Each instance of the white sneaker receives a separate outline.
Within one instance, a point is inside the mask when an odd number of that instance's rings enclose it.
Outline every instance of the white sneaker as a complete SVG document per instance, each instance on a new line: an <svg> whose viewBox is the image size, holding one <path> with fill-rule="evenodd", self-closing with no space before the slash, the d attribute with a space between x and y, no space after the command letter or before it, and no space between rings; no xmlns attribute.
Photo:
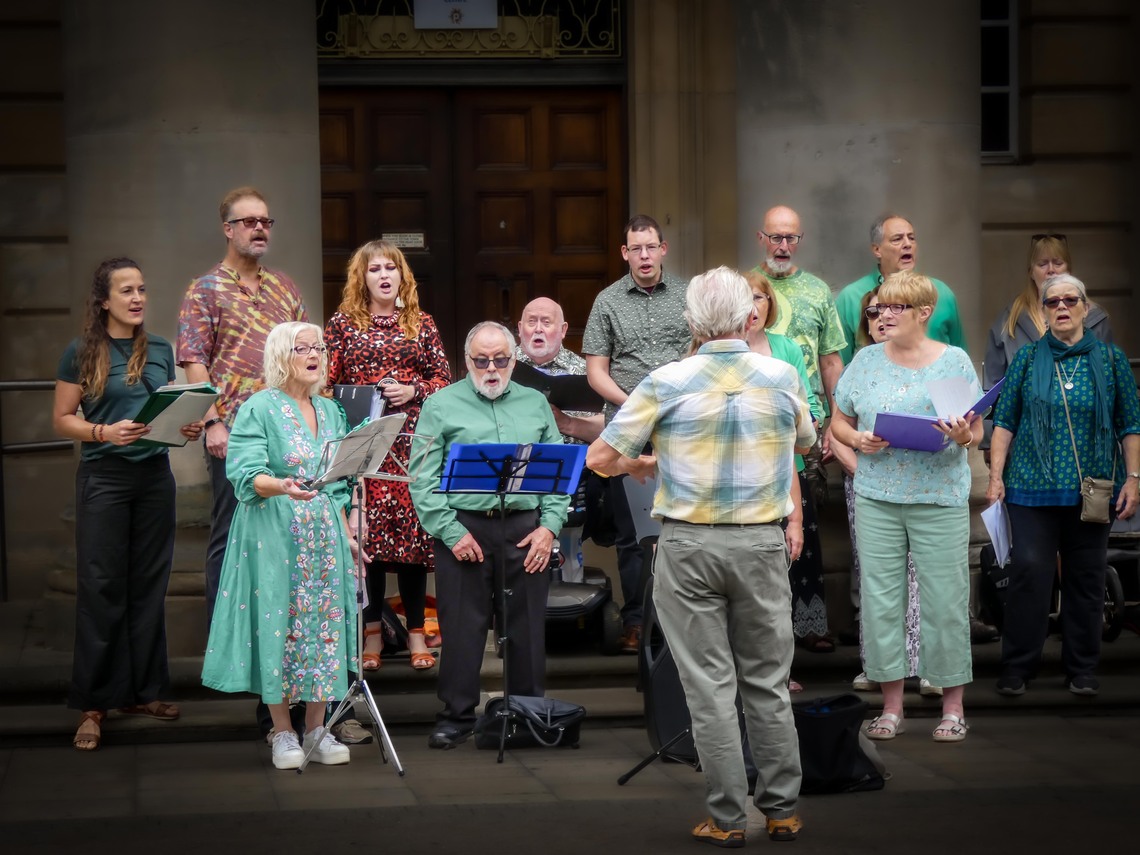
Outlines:
<svg viewBox="0 0 1140 855"><path fill-rule="evenodd" d="M930 681L924 678L920 678L919 685L919 691L921 696L936 697L940 697L944 694L942 687L933 685Z"/></svg>
<svg viewBox="0 0 1140 855"><path fill-rule="evenodd" d="M272 758L275 767L280 770L298 769L304 760L304 753L301 748L299 741L295 732L291 731L276 733L272 738Z"/></svg>
<svg viewBox="0 0 1140 855"><path fill-rule="evenodd" d="M309 756L311 761L326 765L338 765L347 764L351 757L349 748L337 741L330 731L326 731L324 735ZM304 741L306 746L311 745L316 738L321 729L320 728L305 734Z"/></svg>
<svg viewBox="0 0 1140 855"><path fill-rule="evenodd" d="M852 688L854 691L867 692L873 691L877 689L879 685L876 681L873 681L868 678L865 672L861 672L852 682Z"/></svg>

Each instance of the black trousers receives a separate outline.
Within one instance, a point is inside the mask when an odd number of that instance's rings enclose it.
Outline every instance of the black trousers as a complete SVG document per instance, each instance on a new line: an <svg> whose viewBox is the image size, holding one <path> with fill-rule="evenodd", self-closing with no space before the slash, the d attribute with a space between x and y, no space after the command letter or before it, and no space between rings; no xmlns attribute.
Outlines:
<svg viewBox="0 0 1140 855"><path fill-rule="evenodd" d="M458 519L479 542L484 554L483 563L459 562L442 541L435 540L436 596L441 635L445 640L436 693L444 706L436 721L468 727L473 724L480 693L480 674L486 641L497 600L495 573L499 555L505 560L506 587L512 591L507 604L506 634L509 639L507 686L511 694L542 696L545 690L545 614L550 581L549 571L527 575L523 568L526 551L515 546L537 526L537 511L527 511L510 514L505 521L475 512L458 511Z"/></svg>
<svg viewBox="0 0 1140 855"><path fill-rule="evenodd" d="M232 485L226 476L226 459L215 457L205 450L212 491L211 525L205 569L205 592L207 623L207 633L211 623L220 580L223 561L229 538L230 527L238 502Z"/></svg>
<svg viewBox="0 0 1140 855"><path fill-rule="evenodd" d="M170 687L165 630L165 597L170 576L175 534L175 484L167 456L163 454L136 463L113 456L80 462L76 476L76 541L77 563L76 628L72 678L67 706L81 710L105 710L152 702L168 694Z"/></svg>
<svg viewBox="0 0 1140 855"><path fill-rule="evenodd" d="M643 622L643 595L644 591L643 564L644 549L638 541L632 512L625 492L624 479L630 476L622 475L609 479L609 495L616 535L615 542L619 575L623 598L621 613L623 627L641 626Z"/></svg>
<svg viewBox="0 0 1140 855"><path fill-rule="evenodd" d="M1036 676L1047 634L1051 597L1059 553L1061 562L1061 595L1062 661L1067 676L1092 675L1099 660L1104 607L1106 554L1111 524L1080 522L1080 506L1029 507L1007 503L1010 521L1012 544L1009 584L1006 595L1001 658L1003 674L1029 679Z"/></svg>

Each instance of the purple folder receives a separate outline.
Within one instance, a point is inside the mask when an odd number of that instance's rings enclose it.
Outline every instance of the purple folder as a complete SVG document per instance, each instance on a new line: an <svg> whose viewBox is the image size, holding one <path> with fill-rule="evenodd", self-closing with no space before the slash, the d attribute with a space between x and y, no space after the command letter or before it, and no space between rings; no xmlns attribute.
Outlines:
<svg viewBox="0 0 1140 855"><path fill-rule="evenodd" d="M875 435L889 442L891 447L930 452L941 451L949 442L948 438L935 428L938 418L921 415L879 412L876 416L873 431ZM981 417L996 401L1004 381L1003 377L968 410Z"/></svg>

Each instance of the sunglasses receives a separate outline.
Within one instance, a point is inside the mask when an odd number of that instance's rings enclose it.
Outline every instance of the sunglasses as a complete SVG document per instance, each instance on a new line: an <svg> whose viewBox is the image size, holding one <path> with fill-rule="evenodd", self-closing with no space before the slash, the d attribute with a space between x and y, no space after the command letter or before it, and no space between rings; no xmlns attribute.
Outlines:
<svg viewBox="0 0 1140 855"><path fill-rule="evenodd" d="M1043 305L1050 309L1056 309L1062 303L1069 308L1075 307L1082 299L1078 296L1071 296L1059 297L1055 296L1043 299Z"/></svg>
<svg viewBox="0 0 1140 855"><path fill-rule="evenodd" d="M494 357L495 358L468 356L475 367L482 370L488 368L492 362L496 368L501 369L506 368L513 357L508 356Z"/></svg>
<svg viewBox="0 0 1140 855"><path fill-rule="evenodd" d="M1045 239L1051 239L1062 242L1067 242L1067 235L1060 233L1040 233L1031 235L1031 242L1035 244Z"/></svg>
<svg viewBox="0 0 1140 855"><path fill-rule="evenodd" d="M240 223L250 230L258 226L271 230L276 222L273 218L255 217L245 217L227 220L225 224L233 225Z"/></svg>
<svg viewBox="0 0 1140 855"><path fill-rule="evenodd" d="M893 314L898 315L907 309L912 308L912 304L880 304L872 306L868 306L864 311L865 316L870 319L875 319L888 310Z"/></svg>

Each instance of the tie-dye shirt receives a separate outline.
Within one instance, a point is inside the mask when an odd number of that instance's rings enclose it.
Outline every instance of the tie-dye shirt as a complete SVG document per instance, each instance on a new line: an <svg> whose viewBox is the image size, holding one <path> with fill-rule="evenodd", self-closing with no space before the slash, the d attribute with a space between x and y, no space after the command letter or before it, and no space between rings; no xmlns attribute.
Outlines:
<svg viewBox="0 0 1140 855"><path fill-rule="evenodd" d="M264 388L262 365L265 342L269 331L280 323L309 320L299 292L292 280L282 272L261 268L258 272L259 285L255 293L243 285L236 270L219 264L215 269L191 282L180 309L177 345L178 364L200 363L208 369L211 383L220 393L216 406L220 417L231 427L239 406L255 392Z"/></svg>

